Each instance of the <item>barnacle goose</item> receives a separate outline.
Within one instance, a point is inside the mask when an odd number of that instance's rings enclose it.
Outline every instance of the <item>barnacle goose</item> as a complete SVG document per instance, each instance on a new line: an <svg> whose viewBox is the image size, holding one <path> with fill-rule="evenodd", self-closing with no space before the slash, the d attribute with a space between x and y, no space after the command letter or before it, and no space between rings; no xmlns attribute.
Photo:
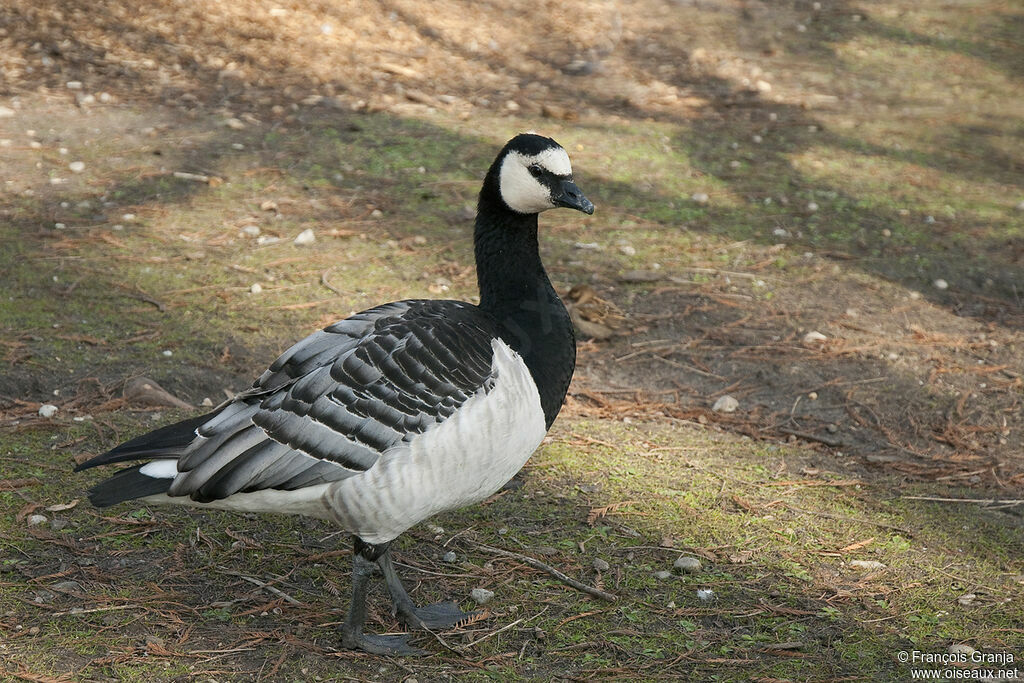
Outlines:
<svg viewBox="0 0 1024 683"><path fill-rule="evenodd" d="M450 300L407 300L380 305L324 328L292 346L246 390L208 414L157 429L79 465L76 471L106 464L141 461L93 487L88 494L93 505L104 507L132 499L234 510L299 514L330 520L354 536L352 599L341 633L342 645L378 654L416 654L422 652L408 644L409 635L383 636L363 633L367 581L376 565L382 572L397 615L409 628L448 628L468 616L451 601L417 609L402 586L390 558L389 545L401 532L437 513L481 501L504 485L528 460L561 408L575 365L575 342L571 320L545 273L538 251L538 213L558 206L592 214L595 208L574 183L568 154L553 139L524 133L506 143L487 172L479 197L474 236L480 305Z"/></svg>

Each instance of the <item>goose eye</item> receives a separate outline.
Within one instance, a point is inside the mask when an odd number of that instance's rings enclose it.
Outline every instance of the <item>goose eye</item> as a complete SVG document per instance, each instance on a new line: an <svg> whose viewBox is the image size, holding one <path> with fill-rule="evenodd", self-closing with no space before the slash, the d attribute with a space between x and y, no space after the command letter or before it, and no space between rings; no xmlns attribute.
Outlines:
<svg viewBox="0 0 1024 683"><path fill-rule="evenodd" d="M528 170L532 176L536 178L540 178L543 172L540 166L535 164L530 166Z"/></svg>

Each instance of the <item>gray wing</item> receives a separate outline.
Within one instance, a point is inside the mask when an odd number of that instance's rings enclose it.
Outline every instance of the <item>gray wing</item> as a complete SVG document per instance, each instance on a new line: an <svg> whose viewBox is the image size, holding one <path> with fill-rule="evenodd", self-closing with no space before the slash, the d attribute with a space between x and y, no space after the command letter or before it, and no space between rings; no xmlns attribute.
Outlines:
<svg viewBox="0 0 1024 683"><path fill-rule="evenodd" d="M499 334L491 318L473 306L459 301L401 301L365 311L308 336L283 354L254 384L196 430L196 436L176 461L178 472L167 493L172 496L188 496L199 502L210 502L236 493L268 489L290 490L351 477L372 467L386 450L448 419L470 396L493 387L491 342Z"/></svg>

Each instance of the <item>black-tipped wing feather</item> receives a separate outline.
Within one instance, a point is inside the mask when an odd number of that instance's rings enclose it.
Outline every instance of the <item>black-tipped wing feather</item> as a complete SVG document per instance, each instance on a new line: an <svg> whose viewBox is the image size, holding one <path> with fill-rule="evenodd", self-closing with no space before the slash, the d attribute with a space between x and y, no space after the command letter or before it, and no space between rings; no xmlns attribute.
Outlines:
<svg viewBox="0 0 1024 683"><path fill-rule="evenodd" d="M294 489L346 478L370 469L385 451L449 418L470 396L493 387L491 342L499 333L492 319L472 305L454 301L415 301L395 302L359 313L309 336L288 350L246 391L213 413L172 425L133 440L78 467L141 459L177 458L177 477L163 482L168 494L207 503L237 493L267 489ZM132 467L132 479L142 476Z"/></svg>

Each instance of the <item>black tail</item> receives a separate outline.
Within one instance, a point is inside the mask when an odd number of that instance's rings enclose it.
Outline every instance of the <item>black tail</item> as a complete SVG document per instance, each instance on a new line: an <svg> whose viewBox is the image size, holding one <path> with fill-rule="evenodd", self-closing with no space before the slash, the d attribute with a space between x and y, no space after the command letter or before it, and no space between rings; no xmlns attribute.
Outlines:
<svg viewBox="0 0 1024 683"><path fill-rule="evenodd" d="M88 491L89 501L96 507L101 508L108 507L121 502L166 492L174 480L170 478L156 478L144 475L138 472L143 465L138 465L118 472L113 476L96 485Z"/></svg>
<svg viewBox="0 0 1024 683"><path fill-rule="evenodd" d="M175 458L195 439L197 428L217 414L220 410L171 424L135 438L103 454L86 461L75 467L76 472L97 466L142 459ZM88 495L91 503L97 507L106 507L128 500L166 492L173 482L173 478L159 478L143 475L139 471L144 464L122 470L90 489Z"/></svg>
<svg viewBox="0 0 1024 683"><path fill-rule="evenodd" d="M196 437L196 429L220 412L215 411L210 413L165 426L130 440L101 455L95 457L80 464L73 469L77 472L97 466L134 460L176 456Z"/></svg>

